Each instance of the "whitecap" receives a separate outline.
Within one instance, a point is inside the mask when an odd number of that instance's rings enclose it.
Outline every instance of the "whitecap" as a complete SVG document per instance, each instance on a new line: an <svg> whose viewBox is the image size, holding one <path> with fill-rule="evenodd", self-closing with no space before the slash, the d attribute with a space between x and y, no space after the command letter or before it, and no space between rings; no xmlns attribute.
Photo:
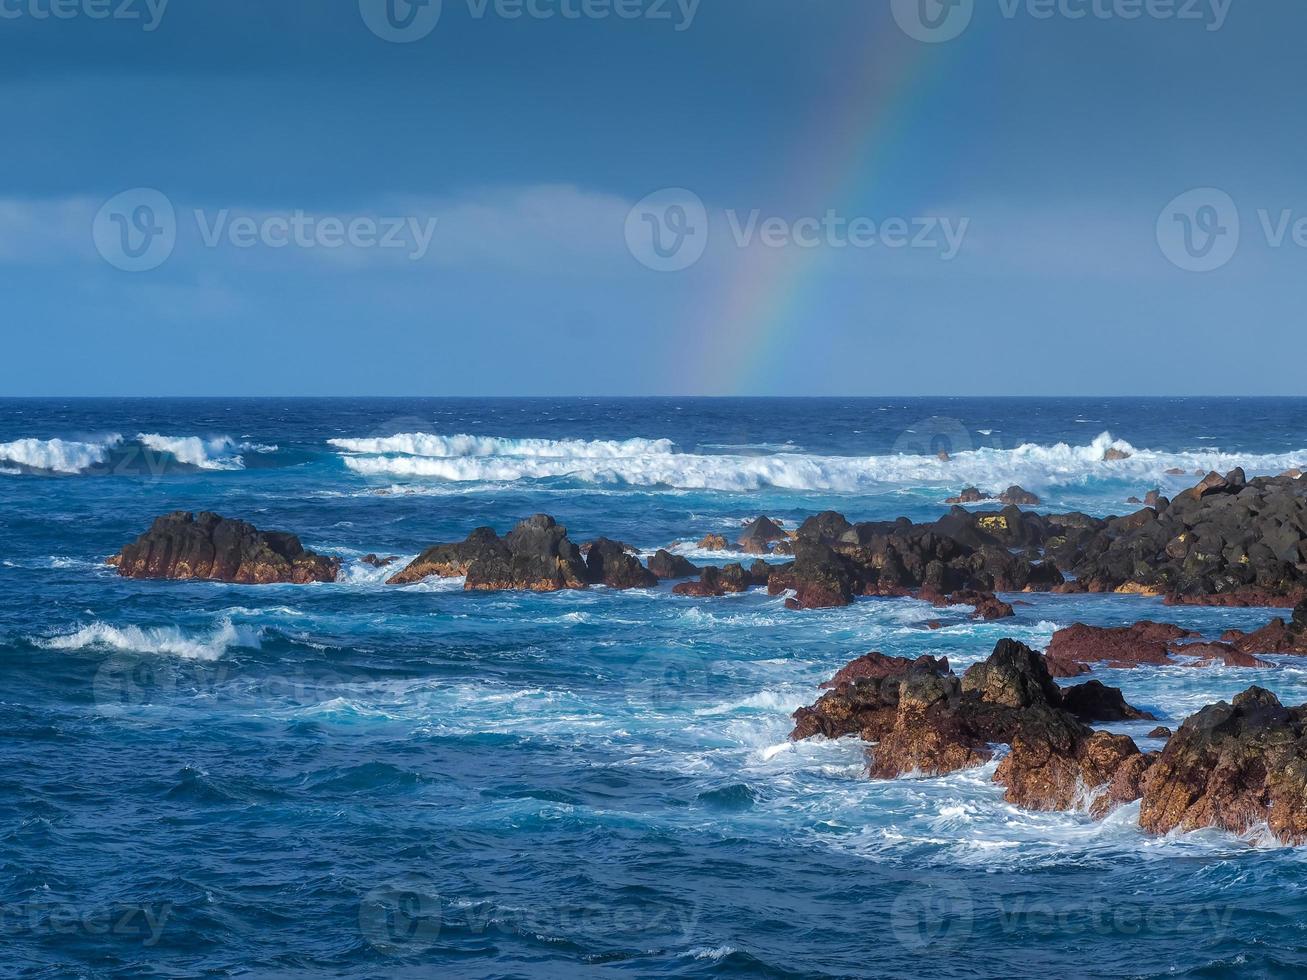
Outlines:
<svg viewBox="0 0 1307 980"><path fill-rule="evenodd" d="M55 438L46 440L27 438L0 444L0 462L7 462L21 468L5 467L5 475L16 475L25 471L31 471L64 474L78 474L103 463L110 451L122 442L122 435L112 434L94 441L78 441Z"/></svg>
<svg viewBox="0 0 1307 980"><path fill-rule="evenodd" d="M252 627L235 625L228 619L224 619L213 632L203 636L189 636L176 627L143 628L135 626L116 627L99 620L70 633L46 637L32 638L31 642L42 649L74 652L104 650L142 654L169 655L198 660L217 660L233 648L259 648L258 631Z"/></svg>

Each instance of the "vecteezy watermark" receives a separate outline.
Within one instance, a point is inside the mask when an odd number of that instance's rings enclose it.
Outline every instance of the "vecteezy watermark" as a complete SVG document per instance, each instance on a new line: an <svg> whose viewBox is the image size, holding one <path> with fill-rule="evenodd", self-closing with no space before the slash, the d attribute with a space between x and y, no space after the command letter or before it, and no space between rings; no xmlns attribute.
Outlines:
<svg viewBox="0 0 1307 980"><path fill-rule="evenodd" d="M630 209L625 224L625 239L630 253L643 265L658 272L674 272L686 269L698 262L707 248L709 235L708 213L703 201L691 191L681 188L669 188L651 193Z"/></svg>
<svg viewBox="0 0 1307 980"><path fill-rule="evenodd" d="M731 242L738 249L869 249L873 248L931 250L943 261L951 261L962 249L971 219L931 216L874 218L867 216L846 216L830 208L823 215L792 218L765 214L759 209L743 212L728 208L721 213ZM711 239L711 217L701 198L684 188L670 188L648 195L629 210L625 224L626 245L632 256L644 266L659 272L682 271L700 261Z"/></svg>
<svg viewBox="0 0 1307 980"><path fill-rule="evenodd" d="M601 21L611 19L670 23L676 32L688 30L693 24L702 0L465 0L469 17L474 20L493 18L508 21L524 20ZM411 43L422 40L434 31L442 16L444 0L359 0L360 13L365 24L378 38L393 43Z"/></svg>
<svg viewBox="0 0 1307 980"><path fill-rule="evenodd" d="M431 246L439 219L433 216L403 215L318 215L299 210L285 212L237 213L228 208L211 210L193 209L192 214L201 247L212 249L227 247L243 251L258 248L338 251L343 249L398 251L413 262L425 258ZM153 188L137 188L115 195L101 207L93 222L92 235L98 253L113 266L127 272L143 272L158 268L173 255L182 226L171 199Z"/></svg>
<svg viewBox="0 0 1307 980"><path fill-rule="evenodd" d="M378 951L394 957L418 957L435 947L446 925L461 935L491 936L495 934L510 936L526 935L622 944L654 941L687 943L693 938L699 918L698 906L670 900L641 902L637 904L585 906L564 902L535 902L525 907L494 902L459 899L442 895L434 882L417 875L371 889L362 898L359 908L359 927L364 938Z"/></svg>
<svg viewBox="0 0 1307 980"><path fill-rule="evenodd" d="M170 0L0 0L0 20L65 21L75 19L129 21L140 23L143 31L152 33L160 26Z"/></svg>
<svg viewBox="0 0 1307 980"><path fill-rule="evenodd" d="M1204 273L1221 269L1233 259L1243 243L1252 237L1243 232L1250 224L1242 219L1239 206L1228 192L1209 187L1188 191L1169 202L1159 215L1156 226L1157 242L1163 254L1172 264L1186 271ZM1273 250L1290 246L1307 250L1307 215L1290 208L1257 208L1255 226L1265 246Z"/></svg>
<svg viewBox="0 0 1307 980"><path fill-rule="evenodd" d="M71 902L49 901L0 903L0 937L84 936L111 937L151 947L158 944L173 910L172 903L114 903L91 906L82 906Z"/></svg>
<svg viewBox="0 0 1307 980"><path fill-rule="evenodd" d="M1093 20L1130 22L1142 20L1171 21L1196 24L1211 32L1221 30L1227 19L1234 0L994 0L1001 18L1010 21L1022 18L1038 21L1064 20L1071 21ZM977 0L891 0L893 17L905 34L923 43L942 43L956 39L970 26L976 12Z"/></svg>
<svg viewBox="0 0 1307 980"><path fill-rule="evenodd" d="M1043 895L995 890L992 885L969 884L958 878L935 876L905 885L891 906L890 925L893 936L908 950L937 953L964 946L971 940L977 919L996 925L1004 935L1071 937L1085 935L1134 937L1138 936L1187 935L1217 941L1229 932L1235 906L1215 903L1176 904L1163 901L1137 901L1093 895L1077 899L1050 899Z"/></svg>

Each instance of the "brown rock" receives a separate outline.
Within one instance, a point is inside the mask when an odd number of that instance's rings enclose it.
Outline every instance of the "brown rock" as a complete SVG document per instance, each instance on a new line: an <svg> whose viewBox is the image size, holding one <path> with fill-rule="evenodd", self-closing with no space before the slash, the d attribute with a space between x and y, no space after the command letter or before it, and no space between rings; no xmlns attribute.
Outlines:
<svg viewBox="0 0 1307 980"><path fill-rule="evenodd" d="M1073 677L1085 672L1085 665L1101 663L1111 667L1128 668L1146 664L1159 665L1171 663L1170 645L1178 640L1198 635L1175 626L1144 620L1127 627L1105 628L1077 624L1054 633L1046 654L1049 669L1054 677Z"/></svg>
<svg viewBox="0 0 1307 980"><path fill-rule="evenodd" d="M698 542L697 547L704 550L713 551L722 551L727 550L729 546L727 540L722 534L710 533L704 537Z"/></svg>
<svg viewBox="0 0 1307 980"><path fill-rule="evenodd" d="M1307 843L1307 733L1304 729L1304 708L1287 709L1269 692L1254 686L1235 698L1232 705L1224 702L1208 706L1184 722L1146 775L1139 822L1145 830L1155 833L1211 827L1242 834L1264 823L1285 844Z"/></svg>
<svg viewBox="0 0 1307 980"><path fill-rule="evenodd" d="M246 584L334 582L339 574L340 559L322 556L304 549L298 537L287 532L261 531L246 522L224 518L213 513L176 512L156 519L150 529L107 561L118 569L119 576L142 579L204 580Z"/></svg>

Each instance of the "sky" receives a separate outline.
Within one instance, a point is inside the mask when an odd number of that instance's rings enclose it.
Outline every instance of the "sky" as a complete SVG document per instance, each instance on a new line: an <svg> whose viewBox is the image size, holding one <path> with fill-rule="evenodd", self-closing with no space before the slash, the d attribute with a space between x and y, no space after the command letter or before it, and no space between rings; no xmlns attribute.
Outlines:
<svg viewBox="0 0 1307 980"><path fill-rule="evenodd" d="M1307 129L1303 125L1307 4L1290 0L426 0L0 0L0 395L998 395L1303 394L1307 274Z"/></svg>

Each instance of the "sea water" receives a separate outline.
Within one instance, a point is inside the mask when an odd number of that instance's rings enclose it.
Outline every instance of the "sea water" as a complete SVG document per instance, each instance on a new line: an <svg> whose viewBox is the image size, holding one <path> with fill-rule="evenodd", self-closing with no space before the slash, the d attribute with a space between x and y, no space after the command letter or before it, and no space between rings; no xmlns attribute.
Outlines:
<svg viewBox="0 0 1307 980"><path fill-rule="evenodd" d="M464 593L458 579L391 588L362 555L412 557L427 546L546 511L580 542L605 534L647 553L668 546L703 564L747 557L695 548L707 532L733 536L761 513L793 525L826 508L855 520L939 517L947 497L972 484L995 493L1016 482L1041 496L1043 512L1130 513L1149 489L1174 494L1211 468L1271 474L1307 463L1307 400L800 400L340 400L0 400L0 973L39 976L806 976L1298 976L1307 966L1307 865L1261 829L1150 836L1139 830L1137 803L1096 822L1084 812L1034 813L1005 804L990 766L949 776L872 782L858 741L788 743L791 717L843 663L865 652L947 655L960 672L1008 635L1041 649L1060 625L1166 619L1208 634L1265 624L1272 610L1179 608L1128 596L1023 596L1014 619L986 624L912 600L863 599L844 609L796 612L762 590L718 599L675 598L669 585L628 592ZM299 534L308 548L344 557L338 584L258 587L122 580L103 560L171 510L206 510ZM1111 726L1156 749L1147 732L1259 683L1293 705L1307 701L1307 664L1279 656L1272 670L1176 667L1094 671L1160 720Z"/></svg>

